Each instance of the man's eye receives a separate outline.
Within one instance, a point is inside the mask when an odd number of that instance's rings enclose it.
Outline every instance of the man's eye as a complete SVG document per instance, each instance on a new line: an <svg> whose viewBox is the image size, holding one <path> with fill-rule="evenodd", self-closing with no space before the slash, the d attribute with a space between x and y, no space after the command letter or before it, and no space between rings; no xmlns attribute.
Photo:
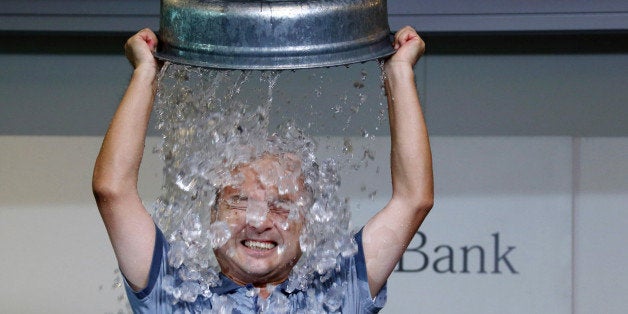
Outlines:
<svg viewBox="0 0 628 314"><path fill-rule="evenodd" d="M274 203L271 210L276 214L281 215L285 215L287 216L290 212L291 205L292 204L279 202L280 203Z"/></svg>
<svg viewBox="0 0 628 314"><path fill-rule="evenodd" d="M248 198L245 196L233 196L227 200L227 204L231 207L237 209L246 209L248 202L247 204Z"/></svg>
<svg viewBox="0 0 628 314"><path fill-rule="evenodd" d="M243 195L236 195L238 196L233 196L231 199L236 202L243 202L248 200L248 197L247 197Z"/></svg>

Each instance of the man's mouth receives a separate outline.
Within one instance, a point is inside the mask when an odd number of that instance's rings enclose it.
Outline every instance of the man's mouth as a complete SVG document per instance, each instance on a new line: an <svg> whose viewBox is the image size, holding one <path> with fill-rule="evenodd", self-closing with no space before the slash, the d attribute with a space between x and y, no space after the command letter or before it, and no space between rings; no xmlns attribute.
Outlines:
<svg viewBox="0 0 628 314"><path fill-rule="evenodd" d="M245 240L244 242L243 240L243 245L251 249L258 250L269 250L274 248L277 244L273 242L265 242L249 240Z"/></svg>

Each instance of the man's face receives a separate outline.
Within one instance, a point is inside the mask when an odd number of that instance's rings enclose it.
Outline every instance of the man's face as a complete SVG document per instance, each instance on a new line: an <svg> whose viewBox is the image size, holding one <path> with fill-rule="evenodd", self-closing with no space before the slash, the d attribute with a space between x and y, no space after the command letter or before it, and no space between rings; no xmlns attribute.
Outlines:
<svg viewBox="0 0 628 314"><path fill-rule="evenodd" d="M238 183L221 189L218 199L217 219L226 222L230 227L232 236L225 245L215 250L216 257L224 274L236 282L242 284L252 283L261 287L268 283L277 284L287 279L293 266L301 256L299 239L303 222L303 216L299 214L308 203L308 194L305 190L299 161L291 155L274 156L266 155L256 161L238 166L232 171L232 175L237 178Z"/></svg>

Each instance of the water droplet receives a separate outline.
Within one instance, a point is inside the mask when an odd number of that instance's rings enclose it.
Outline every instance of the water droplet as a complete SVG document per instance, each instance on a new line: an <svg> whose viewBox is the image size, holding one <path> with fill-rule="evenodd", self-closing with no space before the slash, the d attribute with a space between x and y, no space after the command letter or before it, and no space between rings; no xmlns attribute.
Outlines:
<svg viewBox="0 0 628 314"><path fill-rule="evenodd" d="M342 151L344 154L348 154L353 152L353 147L351 141L351 139L347 138L345 138L343 143L343 147Z"/></svg>
<svg viewBox="0 0 628 314"><path fill-rule="evenodd" d="M231 236L231 232L227 223L222 221L216 221L210 225L207 235L209 239L211 248L216 248L220 247L226 243Z"/></svg>
<svg viewBox="0 0 628 314"><path fill-rule="evenodd" d="M116 289L121 287L122 286L122 282L121 279L117 278L116 278L113 283L112 285L112 289Z"/></svg>
<svg viewBox="0 0 628 314"><path fill-rule="evenodd" d="M361 89L364 87L364 83L359 81L357 81L353 83L354 88Z"/></svg>
<svg viewBox="0 0 628 314"><path fill-rule="evenodd" d="M367 130L363 128L361 128L361 136L365 138L369 137L369 134Z"/></svg>
<svg viewBox="0 0 628 314"><path fill-rule="evenodd" d="M372 191L371 194L370 192L368 196L370 200L374 200L377 193L377 190Z"/></svg>
<svg viewBox="0 0 628 314"><path fill-rule="evenodd" d="M335 312L339 310L342 305L344 295L344 291L343 286L334 283L329 289L327 293L326 292L326 297L324 301L325 305L330 312Z"/></svg>
<svg viewBox="0 0 628 314"><path fill-rule="evenodd" d="M284 244L277 246L277 253L278 255L282 255L285 251L286 250L286 246Z"/></svg>

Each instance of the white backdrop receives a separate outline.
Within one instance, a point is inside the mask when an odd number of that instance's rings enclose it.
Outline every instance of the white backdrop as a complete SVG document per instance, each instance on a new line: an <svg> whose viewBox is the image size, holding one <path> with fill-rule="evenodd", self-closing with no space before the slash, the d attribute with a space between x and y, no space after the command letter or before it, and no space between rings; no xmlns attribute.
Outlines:
<svg viewBox="0 0 628 314"><path fill-rule="evenodd" d="M435 170L436 204L421 229L424 237L416 236L403 258L403 271L395 272L389 283L390 297L384 313L571 313L572 222L572 143L570 138L502 138L436 138L432 140ZM380 208L389 198L388 160L385 148L389 146L385 139L380 139L377 163L381 170L379 175L367 178L366 186L374 185L378 192L374 200L362 197L357 205L363 209ZM363 174L370 172L361 171L343 175L343 182L354 185L354 192L364 181ZM364 221L372 214L367 210L354 210L355 221Z"/></svg>
<svg viewBox="0 0 628 314"><path fill-rule="evenodd" d="M621 314L624 294L628 293L628 274L621 270L627 258L620 248L628 234L624 226L628 221L626 210L628 179L625 174L628 167L628 139L575 139L563 137L437 137L432 139L436 182L436 203L421 230L425 237L425 243L417 236L404 257L403 272L395 272L389 282L389 303L384 313L571 313L584 313L599 312ZM0 313L115 313L125 308L122 289L116 286L115 260L91 194L91 169L101 141L99 137L37 137L3 136L0 140L0 250ZM375 160L359 174L345 173L343 189L351 196L356 226L363 224L372 213L386 202L389 194L387 139L376 139L370 146L378 148ZM149 204L159 192L162 165L151 151L158 141L151 137L141 172L141 194ZM481 247L469 250L465 273L463 247ZM479 256L480 248L484 251L483 273ZM429 261L423 271L416 271L423 266L424 253Z"/></svg>

